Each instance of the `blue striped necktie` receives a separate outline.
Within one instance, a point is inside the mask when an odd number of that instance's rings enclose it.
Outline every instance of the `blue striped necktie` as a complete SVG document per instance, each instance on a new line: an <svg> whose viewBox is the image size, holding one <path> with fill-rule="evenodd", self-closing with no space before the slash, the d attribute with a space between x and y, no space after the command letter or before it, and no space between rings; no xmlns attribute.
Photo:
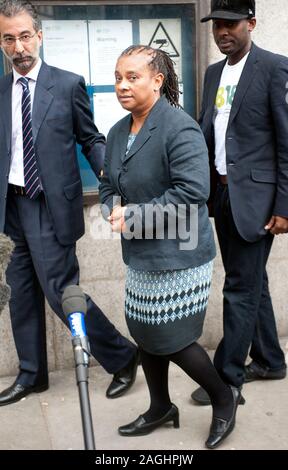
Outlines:
<svg viewBox="0 0 288 470"><path fill-rule="evenodd" d="M27 195L30 199L36 199L40 192L41 188L37 167L33 139L32 128L31 97L29 87L29 78L22 77L17 80L21 83L23 89L22 98L22 123L23 145L23 155L24 177L25 190Z"/></svg>

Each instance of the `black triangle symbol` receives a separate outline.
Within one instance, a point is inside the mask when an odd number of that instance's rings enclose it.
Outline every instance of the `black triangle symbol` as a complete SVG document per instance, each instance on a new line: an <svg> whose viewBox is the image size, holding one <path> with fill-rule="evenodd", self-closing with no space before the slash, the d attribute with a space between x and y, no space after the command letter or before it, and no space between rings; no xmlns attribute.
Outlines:
<svg viewBox="0 0 288 470"><path fill-rule="evenodd" d="M180 57L180 55L172 41L168 33L162 23L163 22L159 22L155 31L149 43L149 46L157 48L167 52L170 57ZM170 48L170 51L172 47L172 52L165 51L165 48ZM156 38L157 34L158 33L159 38ZM160 30L160 35L159 33Z"/></svg>

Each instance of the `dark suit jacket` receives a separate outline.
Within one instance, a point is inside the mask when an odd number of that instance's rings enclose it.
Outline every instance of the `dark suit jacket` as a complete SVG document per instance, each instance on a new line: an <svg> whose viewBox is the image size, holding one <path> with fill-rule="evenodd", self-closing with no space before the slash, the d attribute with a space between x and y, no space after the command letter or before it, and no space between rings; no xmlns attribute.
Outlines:
<svg viewBox="0 0 288 470"><path fill-rule="evenodd" d="M113 127L108 135L104 171L100 189L101 202L112 209L113 205L112 196L119 195L123 206L131 203L134 213L132 230L135 236L130 240L122 239L123 261L134 269L152 270L181 269L198 266L211 260L215 254L214 241L206 204L209 193L209 172L207 148L201 131L197 123L183 111L172 107L164 96L156 102L127 155L125 155L131 123L131 115L126 116ZM197 204L196 223L192 228L198 237L198 246L194 249L179 249L180 235L173 239L167 239L167 224L163 233L164 239L155 239L155 211L163 215L162 208L169 205L172 210L179 204L188 209L191 204ZM140 239L144 234L144 225L153 239ZM187 224L189 227L193 218L187 209Z"/></svg>
<svg viewBox="0 0 288 470"><path fill-rule="evenodd" d="M227 170L231 207L235 223L240 234L245 240L252 242L257 240L266 234L264 227L273 215L288 217L288 59L283 56L277 55L259 48L253 44L238 85L232 107L226 135ZM225 60L208 67L205 77L202 109L200 119L200 125L203 131L208 146L212 173L214 166L214 143L213 120L215 99Z"/></svg>
<svg viewBox="0 0 288 470"><path fill-rule="evenodd" d="M89 101L83 78L75 74L42 63L36 85L33 105L32 126L38 168L46 199L47 204L58 240L64 245L73 243L84 234L84 227L82 192L82 186L76 152L76 142L82 146L82 150L94 171L98 175L104 161L105 137L99 133L93 122ZM0 78L0 231L4 230L8 178L11 159L11 137L12 115L11 111L12 73Z"/></svg>

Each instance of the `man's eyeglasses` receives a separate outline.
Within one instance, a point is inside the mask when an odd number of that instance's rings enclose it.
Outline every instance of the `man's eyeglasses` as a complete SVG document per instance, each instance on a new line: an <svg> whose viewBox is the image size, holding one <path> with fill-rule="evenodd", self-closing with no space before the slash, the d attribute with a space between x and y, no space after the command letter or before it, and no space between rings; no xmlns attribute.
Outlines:
<svg viewBox="0 0 288 470"><path fill-rule="evenodd" d="M6 36L3 38L1 38L1 43L7 46L10 46L15 45L15 44L18 39L21 43L26 44L30 42L32 38L36 35L36 31L33 35L28 34L24 34L20 36L16 37L12 36Z"/></svg>

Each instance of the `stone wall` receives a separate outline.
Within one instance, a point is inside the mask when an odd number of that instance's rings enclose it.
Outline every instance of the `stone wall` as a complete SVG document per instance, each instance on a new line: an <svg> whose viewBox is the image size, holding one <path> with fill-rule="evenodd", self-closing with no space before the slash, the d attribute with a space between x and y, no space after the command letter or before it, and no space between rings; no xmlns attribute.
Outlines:
<svg viewBox="0 0 288 470"><path fill-rule="evenodd" d="M91 296L123 334L128 334L124 316L124 299L125 269L121 258L120 245L118 241L104 241L94 240L88 229L86 235L78 243L78 253L81 269L81 287ZM268 268L270 279L270 287L274 304L280 336L288 337L287 306L288 253L287 246L287 236L276 238L270 258ZM49 364L49 370L71 367L74 363L69 332L47 305L47 341ZM202 344L209 348L215 348L222 335L222 296L221 291L224 278L224 274L218 249L218 254L214 263L214 271L212 287L208 310L203 335L201 339ZM6 307L0 318L0 375L13 375L17 373L17 366L18 362L11 330L8 310ZM90 210L86 208L85 212L87 224L91 223Z"/></svg>

